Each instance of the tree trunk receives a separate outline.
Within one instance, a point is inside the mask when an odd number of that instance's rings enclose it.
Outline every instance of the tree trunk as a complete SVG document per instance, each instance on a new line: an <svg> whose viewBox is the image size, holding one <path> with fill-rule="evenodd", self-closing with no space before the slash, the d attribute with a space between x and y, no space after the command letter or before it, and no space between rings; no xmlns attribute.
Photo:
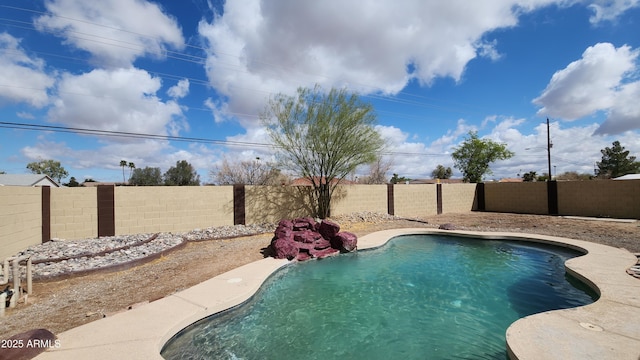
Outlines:
<svg viewBox="0 0 640 360"><path fill-rule="evenodd" d="M319 186L318 209L318 217L322 219L328 218L330 215L330 202L331 198L328 184L322 184L322 182Z"/></svg>

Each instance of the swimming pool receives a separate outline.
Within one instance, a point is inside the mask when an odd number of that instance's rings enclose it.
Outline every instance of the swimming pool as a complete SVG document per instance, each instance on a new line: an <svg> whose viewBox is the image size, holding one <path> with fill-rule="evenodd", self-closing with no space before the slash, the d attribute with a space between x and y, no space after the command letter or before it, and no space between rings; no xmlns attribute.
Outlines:
<svg viewBox="0 0 640 360"><path fill-rule="evenodd" d="M386 358L506 358L505 333L507 327L517 319L537 312L578 306L594 302L596 294L564 273L564 260L581 254L565 248L510 241L481 240L443 235L409 235L395 238L383 247L316 262L293 264L274 274L251 300L243 305L202 320L185 329L171 339L161 353L166 359L233 358L319 359Z"/></svg>

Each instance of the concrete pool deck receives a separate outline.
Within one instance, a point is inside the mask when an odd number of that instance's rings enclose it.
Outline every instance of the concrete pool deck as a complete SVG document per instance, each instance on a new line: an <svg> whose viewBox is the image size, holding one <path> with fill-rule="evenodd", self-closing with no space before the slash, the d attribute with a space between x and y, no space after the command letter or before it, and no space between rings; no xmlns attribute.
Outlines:
<svg viewBox="0 0 640 360"><path fill-rule="evenodd" d="M628 251L585 241L531 234L452 231L418 228L407 228L375 232L358 239L358 249L365 249L381 246L395 236L410 234L442 234L481 237L487 239L507 239L531 241L563 246L585 251L587 255L570 259L566 263L567 271L591 286L601 295L595 303L586 306L537 314L517 320L507 329L507 351L511 359L640 359L640 280L627 274L626 269L636 264L637 258ZM60 348L51 348L35 358L40 360L61 359L161 359L160 350L171 337L188 325L203 318L242 303L251 297L271 274L289 262L285 260L266 258L232 270L190 288L136 308L80 326L58 334Z"/></svg>

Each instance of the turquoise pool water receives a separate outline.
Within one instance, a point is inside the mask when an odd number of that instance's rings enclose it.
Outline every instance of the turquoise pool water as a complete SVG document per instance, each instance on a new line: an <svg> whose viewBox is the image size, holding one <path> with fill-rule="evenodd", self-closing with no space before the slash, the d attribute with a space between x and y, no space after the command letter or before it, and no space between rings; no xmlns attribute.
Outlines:
<svg viewBox="0 0 640 360"><path fill-rule="evenodd" d="M597 299L595 293L579 282L564 274L564 260L581 254L566 249L513 241L491 241L439 235L413 235L394 238L383 247L322 260L290 265L273 275L250 301L234 309L209 317L186 328L167 343L161 354L166 359L472 359L506 359L505 330L517 319L537 312L585 305Z"/></svg>

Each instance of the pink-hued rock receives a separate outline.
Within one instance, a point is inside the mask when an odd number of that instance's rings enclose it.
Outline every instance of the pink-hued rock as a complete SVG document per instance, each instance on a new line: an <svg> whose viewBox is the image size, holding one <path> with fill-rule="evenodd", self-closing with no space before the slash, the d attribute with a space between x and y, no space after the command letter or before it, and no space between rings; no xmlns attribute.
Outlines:
<svg viewBox="0 0 640 360"><path fill-rule="evenodd" d="M331 246L331 242L330 241L323 238L319 238L321 239L316 240L313 245L314 245L314 249L320 250L328 248Z"/></svg>
<svg viewBox="0 0 640 360"><path fill-rule="evenodd" d="M299 249L296 243L292 240L279 238L272 242L272 246L275 254L275 257L279 259L287 259L291 260L297 257L299 253Z"/></svg>
<svg viewBox="0 0 640 360"><path fill-rule="evenodd" d="M304 229L315 230L315 225L316 223L314 219L310 217L300 217L302 218L297 218L293 220L292 219L293 225L293 229L296 230L302 230Z"/></svg>
<svg viewBox="0 0 640 360"><path fill-rule="evenodd" d="M278 227L283 227L291 229L293 229L293 223L291 220L285 219L279 220Z"/></svg>
<svg viewBox="0 0 640 360"><path fill-rule="evenodd" d="M348 232L340 232L340 225L325 219L319 223L312 218L308 217L291 220L282 219L274 233L274 237L271 242L271 246L272 252L276 258L285 258L290 260L295 259L299 261L303 261L313 258L322 258L335 255L341 252L349 252L354 250L357 245L357 238L355 234Z"/></svg>
<svg viewBox="0 0 640 360"><path fill-rule="evenodd" d="M294 242L295 245L301 250L310 250L315 248L315 244L314 243L310 243Z"/></svg>
<svg viewBox="0 0 640 360"><path fill-rule="evenodd" d="M309 250L309 254L313 257L320 259L339 254L341 252L337 249L331 248L325 248L327 249L319 250L314 250L316 249Z"/></svg>
<svg viewBox="0 0 640 360"><path fill-rule="evenodd" d="M338 234L340 230L340 225L331 221L324 219L320 224L318 231L322 236L324 238L328 240L332 239L337 234Z"/></svg>
<svg viewBox="0 0 640 360"><path fill-rule="evenodd" d="M289 228L282 226L278 226L275 231L274 234L276 238L291 239L293 239L293 230Z"/></svg>
<svg viewBox="0 0 640 360"><path fill-rule="evenodd" d="M338 249L343 252L350 252L357 248L357 237L354 233L346 232L341 232L334 236L331 240L332 247Z"/></svg>
<svg viewBox="0 0 640 360"><path fill-rule="evenodd" d="M305 229L307 230L294 231L293 236L293 238L295 241L307 243L312 243L321 238L323 238L317 233L311 230Z"/></svg>

